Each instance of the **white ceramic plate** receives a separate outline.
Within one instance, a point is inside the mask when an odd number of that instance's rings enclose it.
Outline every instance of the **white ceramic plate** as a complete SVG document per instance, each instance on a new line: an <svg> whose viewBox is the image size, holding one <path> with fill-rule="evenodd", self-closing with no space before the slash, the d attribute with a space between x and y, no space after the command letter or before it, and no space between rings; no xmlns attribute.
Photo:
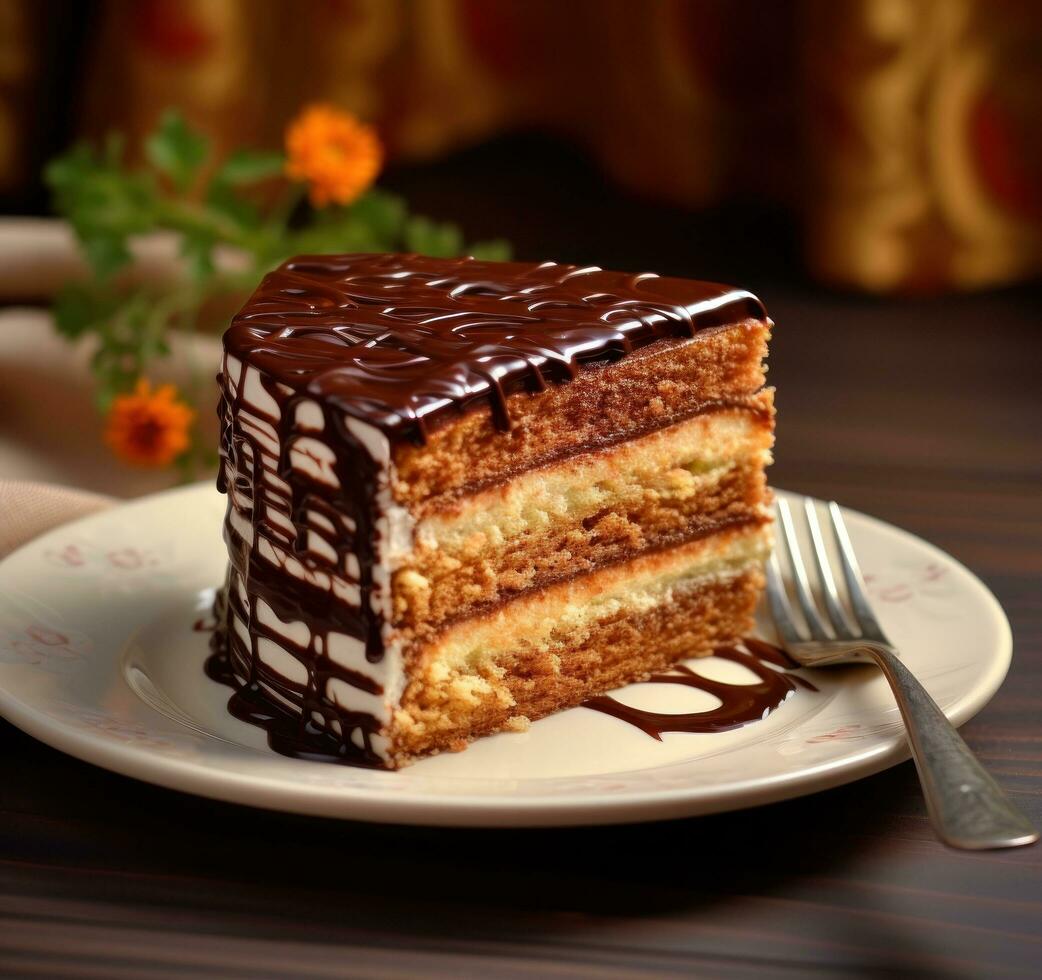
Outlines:
<svg viewBox="0 0 1042 980"><path fill-rule="evenodd" d="M885 683L870 667L815 672L816 693L801 689L763 721L721 734L667 734L661 742L608 715L580 707L537 722L525 733L502 734L479 741L464 752L433 757L396 773L295 760L272 753L261 730L230 717L225 707L229 691L203 675L209 635L192 627L209 609L213 586L223 579L225 554L219 531L225 501L210 485L198 485L137 500L54 530L0 562L0 713L31 735L78 758L157 784L243 804L334 817L429 825L516 826L625 822L695 815L755 805L825 789L878 771L908 757L900 719ZM848 512L848 522L880 620L906 661L954 723L963 723L984 706L1006 675L1011 655L1011 632L999 604L980 581L949 556L918 538L864 515ZM700 711L717 703L710 695L678 685L641 684L620 692L620 700L657 711ZM701 672L741 682L744 668L715 658L690 662Z"/></svg>

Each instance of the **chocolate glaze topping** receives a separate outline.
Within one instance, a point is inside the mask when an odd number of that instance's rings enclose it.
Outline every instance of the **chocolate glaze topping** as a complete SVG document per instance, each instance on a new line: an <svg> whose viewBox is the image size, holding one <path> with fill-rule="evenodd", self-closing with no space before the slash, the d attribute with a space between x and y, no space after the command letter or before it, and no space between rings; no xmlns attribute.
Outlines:
<svg viewBox="0 0 1042 980"><path fill-rule="evenodd" d="M519 389L537 390L573 378L582 364L615 359L662 338L691 337L700 330L750 317L764 320L766 312L754 294L723 285L643 274L634 275L552 263L491 263L467 258L446 260L409 255L299 256L267 276L225 335L226 349L282 383L382 429L388 435L423 440L431 424L448 413L488 404L498 427L509 429L507 395Z"/></svg>
<svg viewBox="0 0 1042 980"><path fill-rule="evenodd" d="M386 545L390 443L407 438L422 444L432 426L463 412L487 407L500 430L509 430L508 396L571 380L586 365L614 360L647 345L748 318L765 319L764 308L751 293L714 284L561 265L444 260L398 255L300 256L268 275L226 332L219 412L221 426L219 489L230 496L224 534L230 557L228 582L217 598L210 675L236 688L228 707L237 716L263 725L277 750L361 765L381 765L377 742L383 723L374 713L345 707L328 693L334 683L379 699L385 693L374 669L383 661L389 582L379 580ZM354 640L365 652L354 670L331 656L330 638ZM273 644L299 664L292 680L261 657L262 644ZM308 640L299 642L272 625L271 612L284 624L305 624ZM324 478L300 464L302 457L327 470ZM384 450L373 442L372 431L389 441Z"/></svg>

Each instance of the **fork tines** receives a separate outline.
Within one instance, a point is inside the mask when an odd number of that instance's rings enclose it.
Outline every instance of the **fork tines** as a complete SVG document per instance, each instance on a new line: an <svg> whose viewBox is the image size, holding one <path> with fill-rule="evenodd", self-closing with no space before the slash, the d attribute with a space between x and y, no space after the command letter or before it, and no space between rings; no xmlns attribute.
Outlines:
<svg viewBox="0 0 1042 980"><path fill-rule="evenodd" d="M788 595L776 546L767 564L767 595L770 611L781 639L785 645L817 641L870 639L887 642L868 602L862 576L839 505L833 501L827 505L831 528L844 578L855 630L842 604L818 516L816 501L803 496L803 511L811 542L817 578L824 610L816 603L798 539L792 512L788 500L778 497L776 504L778 521L792 573L792 586L810 637L801 632Z"/></svg>

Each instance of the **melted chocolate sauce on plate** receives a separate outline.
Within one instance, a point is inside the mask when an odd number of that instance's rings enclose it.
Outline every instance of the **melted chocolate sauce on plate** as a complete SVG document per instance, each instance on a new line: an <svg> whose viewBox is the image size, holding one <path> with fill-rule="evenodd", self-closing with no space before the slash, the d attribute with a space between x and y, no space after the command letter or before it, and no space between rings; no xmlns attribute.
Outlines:
<svg viewBox="0 0 1042 980"><path fill-rule="evenodd" d="M608 714L630 724L658 740L666 733L716 733L731 730L765 718L800 688L817 692L816 687L804 678L784 672L795 668L796 664L780 649L757 639L747 638L742 643L744 650L736 646L717 648L712 655L745 666L759 679L750 685L716 681L703 677L684 664L677 665L668 672L651 676L644 683L679 684L711 694L721 700L718 706L698 712L680 713L655 712L630 706L609 695L598 696L585 701L582 706ZM768 665L780 666L781 672Z"/></svg>
<svg viewBox="0 0 1042 980"><path fill-rule="evenodd" d="M344 764L368 768L383 768L382 760L373 752L358 752L357 747L326 729L318 726L309 718L278 703L257 683L241 682L233 670L228 656L218 643L213 643L214 651L206 661L205 670L209 678L234 689L226 707L233 717L262 729L266 732L269 746L275 752L292 758Z"/></svg>

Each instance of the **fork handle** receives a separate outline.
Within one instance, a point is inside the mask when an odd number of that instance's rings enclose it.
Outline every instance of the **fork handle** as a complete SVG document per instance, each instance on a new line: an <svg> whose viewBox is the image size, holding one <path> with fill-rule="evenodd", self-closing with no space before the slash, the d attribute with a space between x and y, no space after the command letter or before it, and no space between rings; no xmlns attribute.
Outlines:
<svg viewBox="0 0 1042 980"><path fill-rule="evenodd" d="M1017 846L1032 843L1038 839L1037 831L980 764L962 738L921 684L889 648L867 643L864 649L880 667L892 689L908 733L911 752L916 765L930 816L938 834L945 843L953 847L973 850Z"/></svg>

